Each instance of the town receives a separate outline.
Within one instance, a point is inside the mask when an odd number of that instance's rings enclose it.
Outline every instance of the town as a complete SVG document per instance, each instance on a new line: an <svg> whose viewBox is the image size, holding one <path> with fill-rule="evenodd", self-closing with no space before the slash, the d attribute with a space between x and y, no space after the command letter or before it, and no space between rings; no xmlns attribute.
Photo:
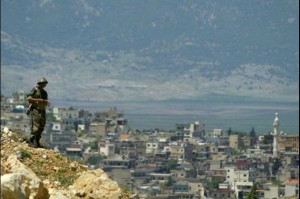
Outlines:
<svg viewBox="0 0 300 199"><path fill-rule="evenodd" d="M135 129L130 127L124 113L120 113L116 107L100 112L91 113L83 109L79 110L72 107L56 107L48 106L46 127L42 135L43 143L47 148L55 150L86 165L91 169L101 168L122 187L127 187L133 198L146 198L169 199L186 198L190 199L207 198L224 198L241 199L254 194L258 198L272 199L292 196L299 197L299 132L284 133L280 129L280 113L274 113L274 123L270 125L271 132L257 134L253 128L250 132L238 132L221 129L214 129L210 132L206 132L202 121L192 121L188 123L180 123L174 124L174 130L164 131L158 129L150 130ZM13 93L11 97L1 95L1 131L5 128L30 134L30 118L25 112L28 105L25 91L18 91Z"/></svg>

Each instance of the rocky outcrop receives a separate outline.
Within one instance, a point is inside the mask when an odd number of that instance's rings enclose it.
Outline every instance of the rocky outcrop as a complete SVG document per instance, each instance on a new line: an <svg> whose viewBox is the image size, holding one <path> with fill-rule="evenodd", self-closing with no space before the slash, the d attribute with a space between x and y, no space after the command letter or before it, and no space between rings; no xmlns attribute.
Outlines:
<svg viewBox="0 0 300 199"><path fill-rule="evenodd" d="M99 169L95 170L93 170L87 171L80 175L80 176L74 183L71 187L75 191L75 195L83 197L83 196L87 196L88 198L99 199L104 199L117 198L121 195L121 191L117 183L113 181L110 180L107 175L103 170Z"/></svg>
<svg viewBox="0 0 300 199"><path fill-rule="evenodd" d="M4 174L1 178L1 198L6 199L32 198L35 199L48 199L49 195L48 190L45 188L43 183L39 177L31 170L23 164L18 160L16 155L10 155L7 160L8 165L10 168L12 173Z"/></svg>
<svg viewBox="0 0 300 199"><path fill-rule="evenodd" d="M22 141L22 136L17 133L6 130L1 133L1 199L18 199L22 198L27 199L108 199L130 198L128 197L123 197L121 189L116 182L111 180L102 169L93 170L89 170L78 162L72 161L58 153L52 150L37 148L29 148L26 143ZM66 180L69 183L63 184Z"/></svg>

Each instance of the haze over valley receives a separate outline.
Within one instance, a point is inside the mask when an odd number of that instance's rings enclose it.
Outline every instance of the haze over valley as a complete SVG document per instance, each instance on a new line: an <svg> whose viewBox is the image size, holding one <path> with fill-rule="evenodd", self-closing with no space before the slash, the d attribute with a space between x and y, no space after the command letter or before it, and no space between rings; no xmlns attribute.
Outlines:
<svg viewBox="0 0 300 199"><path fill-rule="evenodd" d="M41 76L45 76L49 82L47 89L52 105L79 103L96 103L100 106L124 103L129 106L136 101L135 108L121 107L126 113L126 109L131 114L149 114L148 108L140 108L140 102L149 106L153 103L193 101L202 105L200 110L187 109L199 115L217 114L214 109L206 110L210 107L217 107L229 104L237 109L236 117L240 118L248 104L247 99L255 101L258 107L257 112L263 111L264 107L272 112L270 120L273 121L273 112L287 109L293 112L285 120L299 120L299 76L299 2L295 0L281 1L237 1L233 0L215 1L174 0L158 1L97 1L75 0L56 1L50 0L30 0L22 2L15 0L2 0L1 5L1 93L8 96L14 91L23 90L27 93ZM174 115L186 114L186 109L179 108ZM209 100L216 104L207 107L204 100ZM168 110L156 109L158 114L165 114ZM219 109L217 118L225 117ZM299 131L299 121L293 124ZM250 114L247 118L259 118ZM286 105L276 107L280 102Z"/></svg>

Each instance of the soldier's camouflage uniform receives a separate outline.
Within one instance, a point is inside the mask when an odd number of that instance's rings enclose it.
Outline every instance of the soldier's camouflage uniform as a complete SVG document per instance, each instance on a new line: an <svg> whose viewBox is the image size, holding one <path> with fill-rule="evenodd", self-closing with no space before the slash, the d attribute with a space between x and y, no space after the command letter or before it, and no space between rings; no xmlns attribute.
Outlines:
<svg viewBox="0 0 300 199"><path fill-rule="evenodd" d="M39 140L41 139L41 135L44 129L46 122L46 105L42 103L36 102L34 102L31 107L31 132L30 141L31 143L36 142L38 146L39 144ZM48 100L48 96L47 92L43 89L39 89L38 87L34 87L27 96L28 97L29 97Z"/></svg>

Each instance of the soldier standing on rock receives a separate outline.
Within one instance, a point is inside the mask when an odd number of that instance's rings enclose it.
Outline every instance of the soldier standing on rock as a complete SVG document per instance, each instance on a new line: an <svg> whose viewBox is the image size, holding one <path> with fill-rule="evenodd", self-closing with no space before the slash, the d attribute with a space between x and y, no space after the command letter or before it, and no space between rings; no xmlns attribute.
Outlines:
<svg viewBox="0 0 300 199"><path fill-rule="evenodd" d="M29 141L29 146L35 148L42 147L40 143L41 135L44 129L46 122L46 107L48 104L48 95L46 91L44 89L48 82L44 77L38 81L37 86L34 87L27 96L27 99L30 104L31 120L31 133Z"/></svg>

